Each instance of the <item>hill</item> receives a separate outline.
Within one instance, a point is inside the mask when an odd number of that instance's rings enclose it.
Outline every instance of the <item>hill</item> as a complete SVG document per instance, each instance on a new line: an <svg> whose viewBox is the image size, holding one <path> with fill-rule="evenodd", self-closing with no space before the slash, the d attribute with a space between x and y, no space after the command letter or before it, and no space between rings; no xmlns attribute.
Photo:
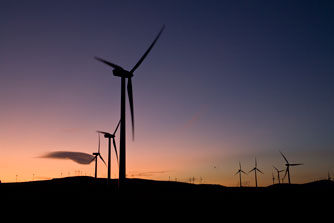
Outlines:
<svg viewBox="0 0 334 223"><path fill-rule="evenodd" d="M313 182L305 184L294 184L290 185L286 184L274 185L256 188L252 187L227 187L219 185L202 184L201 185L178 182L160 181L140 179L127 179L125 188L118 190L118 181L113 179L108 186L106 179L95 179L91 177L68 177L42 181L38 181L17 183L4 183L0 184L0 196L2 200L32 199L53 200L92 200L99 199L103 200L108 199L138 199L161 200L211 200L240 201L250 199L254 199L258 201L271 201L275 198L283 199L302 199L306 200L327 198L333 196L334 188L334 182L326 180Z"/></svg>

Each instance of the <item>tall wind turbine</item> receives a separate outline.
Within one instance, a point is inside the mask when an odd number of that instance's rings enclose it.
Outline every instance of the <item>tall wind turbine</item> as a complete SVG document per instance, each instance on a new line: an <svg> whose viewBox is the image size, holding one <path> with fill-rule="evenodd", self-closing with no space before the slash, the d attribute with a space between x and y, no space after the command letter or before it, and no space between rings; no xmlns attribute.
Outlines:
<svg viewBox="0 0 334 223"><path fill-rule="evenodd" d="M282 152L280 152L286 162L286 171L284 177L285 178L287 174L288 176L288 180L289 184L291 184L290 177L290 166L295 166L304 165L301 163L297 164L293 164L289 163L287 159Z"/></svg>
<svg viewBox="0 0 334 223"><path fill-rule="evenodd" d="M240 180L240 187L242 187L241 174L243 173L247 175L248 174L244 172L241 168L241 164L239 161L239 170L237 171L235 175L239 174Z"/></svg>
<svg viewBox="0 0 334 223"><path fill-rule="evenodd" d="M99 157L103 162L105 164L106 166L106 164L100 153L100 135L98 132L98 151L97 153L93 153L94 157L93 160L95 160L95 178L97 178L97 163Z"/></svg>
<svg viewBox="0 0 334 223"><path fill-rule="evenodd" d="M108 174L107 181L109 184L111 177L111 139L113 140L113 144L117 160L118 163L118 155L116 145L115 139L115 135L121 122L120 120L113 134L111 134L107 132L101 131L97 131L98 133L103 134L105 138L108 138Z"/></svg>
<svg viewBox="0 0 334 223"><path fill-rule="evenodd" d="M121 111L120 109L121 116L120 121L121 119L120 136L120 152L119 175L119 185L121 188L123 184L124 185L126 177L126 114L125 116L126 110L126 96L125 87L126 79L128 79L127 85L127 89L129 100L131 114L132 122L132 135L134 140L134 113L133 98L132 79L134 71L138 68L143 61L151 50L160 36L165 27L164 24L160 31L152 43L149 47L144 54L130 71L124 69L118 65L97 57L95 59L108 65L113 68L113 75L116 76L121 77Z"/></svg>
<svg viewBox="0 0 334 223"><path fill-rule="evenodd" d="M257 178L257 171L258 171L263 174L263 172L257 168L257 161L255 157L255 167L253 169L249 171L249 173L253 171L255 172L255 179L256 187L258 187Z"/></svg>
<svg viewBox="0 0 334 223"><path fill-rule="evenodd" d="M280 178L280 172L283 172L285 170L281 170L277 169L274 165L273 168L277 171L278 179L278 183L280 184L281 183Z"/></svg>

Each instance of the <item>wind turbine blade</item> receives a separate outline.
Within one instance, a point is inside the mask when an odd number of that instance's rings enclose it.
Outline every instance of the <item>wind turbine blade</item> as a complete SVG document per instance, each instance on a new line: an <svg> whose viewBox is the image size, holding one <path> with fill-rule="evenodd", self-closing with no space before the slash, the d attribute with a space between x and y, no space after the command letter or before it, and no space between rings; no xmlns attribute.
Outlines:
<svg viewBox="0 0 334 223"><path fill-rule="evenodd" d="M155 44L156 42L159 38L165 27L165 26L164 24L156 37L150 46L144 54L137 63L132 69L130 72L131 73L133 73L140 65L146 57Z"/></svg>
<svg viewBox="0 0 334 223"><path fill-rule="evenodd" d="M287 167L283 178L284 180L289 170L288 169Z"/></svg>
<svg viewBox="0 0 334 223"><path fill-rule="evenodd" d="M94 156L91 161L92 162L98 157Z"/></svg>
<svg viewBox="0 0 334 223"><path fill-rule="evenodd" d="M255 168L254 168L247 173L249 173L255 170Z"/></svg>
<svg viewBox="0 0 334 223"><path fill-rule="evenodd" d="M239 168L241 171L241 164L239 160Z"/></svg>
<svg viewBox="0 0 334 223"><path fill-rule="evenodd" d="M106 162L104 160L100 154L98 155L105 165L107 166Z"/></svg>
<svg viewBox="0 0 334 223"><path fill-rule="evenodd" d="M240 171L239 169L235 174L234 176L238 174Z"/></svg>
<svg viewBox="0 0 334 223"><path fill-rule="evenodd" d="M290 166L294 166L305 165L302 163L298 163L300 164L290 164Z"/></svg>
<svg viewBox="0 0 334 223"><path fill-rule="evenodd" d="M132 127L132 135L134 141L134 113L133 96L132 81L131 79L133 78L129 78L128 81L127 89L128 93L130 108L131 113Z"/></svg>
<svg viewBox="0 0 334 223"><path fill-rule="evenodd" d="M257 160L255 156L255 168L257 168Z"/></svg>
<svg viewBox="0 0 334 223"><path fill-rule="evenodd" d="M115 64L110 62L98 57L94 57L95 59L112 67L116 69L119 68L117 69L121 69L123 68Z"/></svg>
<svg viewBox="0 0 334 223"><path fill-rule="evenodd" d="M115 136L116 133L118 129L121 122L121 119L118 123L118 124L113 134Z"/></svg>
<svg viewBox="0 0 334 223"><path fill-rule="evenodd" d="M100 134L98 132L98 153L100 153Z"/></svg>
<svg viewBox="0 0 334 223"><path fill-rule="evenodd" d="M277 171L279 171L274 165L273 168Z"/></svg>
<svg viewBox="0 0 334 223"><path fill-rule="evenodd" d="M118 159L118 155L116 145L115 138L113 138L113 143L116 155L117 161L118 162L119 162Z"/></svg>
<svg viewBox="0 0 334 223"><path fill-rule="evenodd" d="M280 152L283 157L285 160L288 165L289 163L287 159L282 152Z"/></svg>
<svg viewBox="0 0 334 223"><path fill-rule="evenodd" d="M95 131L102 134L110 134L110 133L102 131Z"/></svg>
<svg viewBox="0 0 334 223"><path fill-rule="evenodd" d="M265 174L259 169L256 170L258 171L263 174Z"/></svg>
<svg viewBox="0 0 334 223"><path fill-rule="evenodd" d="M241 172L247 175L249 175L247 173L242 170L241 171Z"/></svg>

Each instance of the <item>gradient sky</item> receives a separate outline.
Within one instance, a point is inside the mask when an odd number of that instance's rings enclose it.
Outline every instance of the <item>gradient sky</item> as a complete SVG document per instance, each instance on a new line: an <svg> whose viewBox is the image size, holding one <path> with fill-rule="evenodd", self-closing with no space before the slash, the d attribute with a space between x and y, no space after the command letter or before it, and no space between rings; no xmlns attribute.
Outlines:
<svg viewBox="0 0 334 223"><path fill-rule="evenodd" d="M127 68L131 69L151 43L162 25L166 23L166 29L149 55L136 71L133 79L135 112L136 140L131 142L129 106L127 112L127 176L153 179L186 181L193 176L198 180L201 176L205 183L216 183L226 185L238 185L238 177L234 176L240 161L244 170L248 171L253 168L255 155L258 160L258 167L266 174L259 176L259 185L272 184L273 165L284 169L284 161L278 151L282 151L291 162L300 162L306 164L291 169L292 182L301 183L327 177L327 171L334 172L334 3L330 1L215 1L208 0L134 1L37 1L18 1L2 0L0 6L0 104L0 179L4 182L21 181L45 179L82 173L93 175L94 165L80 165L71 161L37 158L49 152L63 150L91 153L97 150L97 130L112 131L120 118L120 79L112 75L112 69L93 59L94 55L101 57ZM112 177L118 177L117 161L113 158ZM100 161L99 176L106 177L107 170ZM245 184L254 185L253 174L244 178ZM103 140L102 156L107 159L107 142Z"/></svg>

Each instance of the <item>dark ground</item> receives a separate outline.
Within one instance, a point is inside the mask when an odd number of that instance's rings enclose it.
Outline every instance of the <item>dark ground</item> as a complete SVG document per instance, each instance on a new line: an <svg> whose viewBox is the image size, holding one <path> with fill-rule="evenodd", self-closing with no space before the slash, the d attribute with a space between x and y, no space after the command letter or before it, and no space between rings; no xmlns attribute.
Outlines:
<svg viewBox="0 0 334 223"><path fill-rule="evenodd" d="M146 180L142 179L127 179L125 188L119 190L117 186L118 184L117 180L112 180L110 185L107 185L106 179L95 179L91 177L70 177L64 178L40 181L17 183L4 183L0 184L0 200L32 199L53 200L70 200L119 199L138 199L161 200L219 200L239 202L238 201L254 200L258 202L271 202L279 200L281 202L297 200L299 201L303 200L307 201L314 200L325 201L334 198L334 181L325 180L304 184L297 184L287 185L289 184L274 185L256 188L252 187L246 187L242 188L236 187L226 187L218 185L212 185L206 184L200 185L176 182Z"/></svg>

